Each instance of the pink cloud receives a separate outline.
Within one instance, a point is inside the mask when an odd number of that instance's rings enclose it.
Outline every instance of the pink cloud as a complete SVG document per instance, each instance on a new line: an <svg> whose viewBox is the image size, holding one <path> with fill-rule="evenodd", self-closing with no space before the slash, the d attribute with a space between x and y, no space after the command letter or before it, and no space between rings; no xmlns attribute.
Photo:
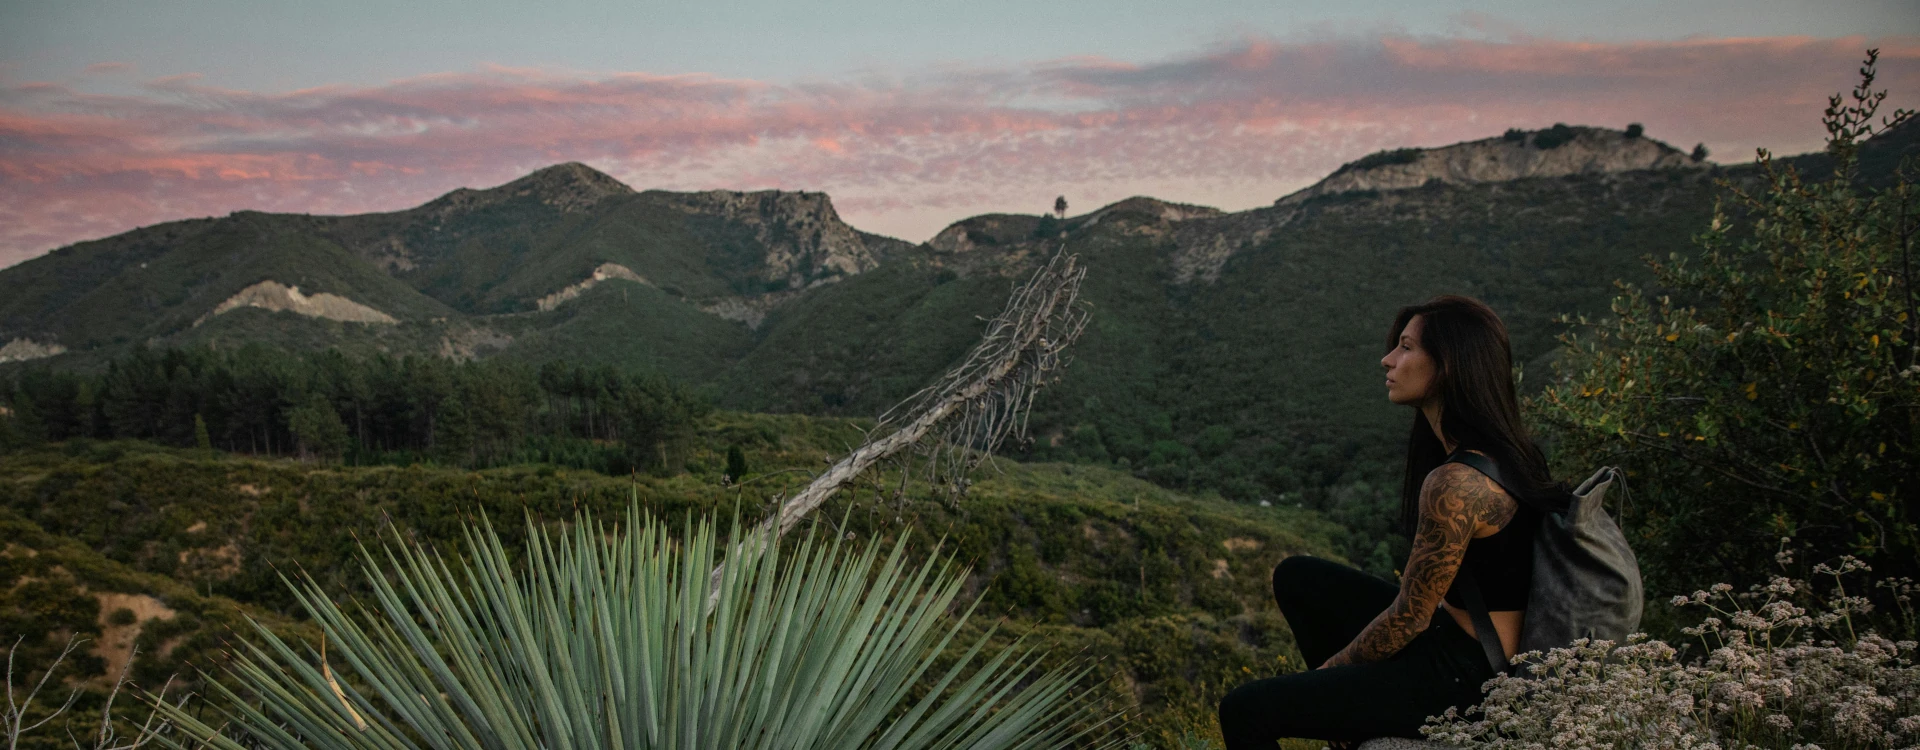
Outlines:
<svg viewBox="0 0 1920 750"><path fill-rule="evenodd" d="M1400 145L1432 146L1561 122L1622 127L1630 121L1683 148L1701 140L1725 160L1740 161L1757 145L1788 153L1818 148L1823 97L1848 87L1864 48L1882 48L1882 82L1905 107L1920 97L1920 39L1713 39L1603 44L1513 35L1499 41L1395 36L1304 41L1247 39L1156 63L1071 58L993 69L941 69L893 80L783 84L700 75L586 75L500 67L406 79L375 87L327 86L275 94L204 87L193 74L150 80L132 94L97 94L69 84L0 82L0 265L18 262L56 246L161 221L247 209L320 213L390 210L418 204L455 187L495 185L552 162L583 160L643 189L772 188L826 190L855 225L920 241L951 220L982 211L1042 211L1063 191L1080 208L1140 193L1237 209L1264 204L1367 152Z"/></svg>

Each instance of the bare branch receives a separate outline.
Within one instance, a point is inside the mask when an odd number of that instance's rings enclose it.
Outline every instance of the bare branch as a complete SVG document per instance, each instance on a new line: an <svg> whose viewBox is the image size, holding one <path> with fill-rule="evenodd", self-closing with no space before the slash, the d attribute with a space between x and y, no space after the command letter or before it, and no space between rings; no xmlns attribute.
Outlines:
<svg viewBox="0 0 1920 750"><path fill-rule="evenodd" d="M1067 361L1064 352L1082 333L1089 317L1077 294L1086 271L1062 248L1014 291L1001 314L990 320L980 342L952 369L939 379L886 412L868 434L870 438L788 500L754 532L735 542L736 548L785 534L838 490L881 461L920 445L928 455L927 470L930 481L945 480L955 496L964 495L968 473L1012 435L1023 434L1034 392L1056 379ZM725 563L713 570L709 610L716 604Z"/></svg>
<svg viewBox="0 0 1920 750"><path fill-rule="evenodd" d="M39 680L23 699L16 703L13 679L15 655L24 638L20 636L8 651L6 674L7 707L4 715L0 715L0 730L4 730L8 750L16 750L21 736L50 722L67 711L80 695L80 689L74 689L62 705L36 723L25 725L26 715L37 695L60 666L85 640L70 634L60 654L49 664Z"/></svg>

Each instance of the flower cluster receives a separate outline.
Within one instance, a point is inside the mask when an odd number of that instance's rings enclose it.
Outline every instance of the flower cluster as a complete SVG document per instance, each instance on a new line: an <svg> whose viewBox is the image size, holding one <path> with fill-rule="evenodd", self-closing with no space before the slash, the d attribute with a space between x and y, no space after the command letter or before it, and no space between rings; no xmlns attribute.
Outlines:
<svg viewBox="0 0 1920 750"><path fill-rule="evenodd" d="M1884 637L1865 624L1873 601L1845 588L1849 575L1869 570L1850 556L1835 566L1815 566L1814 573L1833 580L1831 590L1817 596L1809 583L1779 577L1739 595L1726 583L1671 600L1677 606L1705 609L1700 625L1682 630L1705 649L1701 654L1635 633L1625 643L1580 640L1568 647L1521 655L1529 678L1500 676L1488 682L1485 701L1466 716L1452 711L1431 719L1424 731L1430 740L1456 746L1521 750L1539 748L1810 749L1920 747L1920 666L1915 665L1916 642ZM1901 578L1878 584L1898 611L1879 619L1907 638L1914 636L1913 581Z"/></svg>

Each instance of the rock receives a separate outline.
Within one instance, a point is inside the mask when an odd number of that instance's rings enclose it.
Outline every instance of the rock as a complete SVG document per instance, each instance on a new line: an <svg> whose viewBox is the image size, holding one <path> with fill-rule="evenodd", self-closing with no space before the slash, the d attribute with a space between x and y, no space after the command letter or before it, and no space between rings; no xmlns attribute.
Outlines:
<svg viewBox="0 0 1920 750"><path fill-rule="evenodd" d="M698 193L655 193L687 212L721 217L750 227L766 251L760 276L768 281L785 281L788 289L799 289L831 282L870 270L879 263L859 233L841 220L826 193L769 190L750 192L714 190Z"/></svg>
<svg viewBox="0 0 1920 750"><path fill-rule="evenodd" d="M1195 282L1213 283L1232 256L1265 243L1294 219L1300 211L1296 208L1265 208L1214 217L1199 217L1173 225L1174 250L1169 260L1173 283L1180 284Z"/></svg>
<svg viewBox="0 0 1920 750"><path fill-rule="evenodd" d="M1134 196L1101 208L1088 216L1085 225L1090 226L1110 214L1121 212L1148 214L1169 222L1176 222L1199 218L1210 218L1222 216L1225 212L1213 207L1190 204L1175 203L1144 196Z"/></svg>
<svg viewBox="0 0 1920 750"><path fill-rule="evenodd" d="M251 285L223 302L194 322L195 326L223 313L246 307L252 307L275 311L286 311L306 316L348 322L376 324L394 324L398 322L395 318L374 308L337 295L323 292L309 296L302 293L297 286L288 286L269 280Z"/></svg>
<svg viewBox="0 0 1920 750"><path fill-rule="evenodd" d="M757 330L772 309L796 298L802 292L793 290L750 296L731 296L708 301L699 307L702 311L724 319L744 323L751 330Z"/></svg>
<svg viewBox="0 0 1920 750"><path fill-rule="evenodd" d="M586 291L607 280L618 279L644 284L650 284L646 279L625 266L614 263L604 263L599 266L585 279L539 299L535 306L542 312L551 311L567 301L577 298Z"/></svg>
<svg viewBox="0 0 1920 750"><path fill-rule="evenodd" d="M985 214L964 219L948 226L928 241L928 245L935 253L951 255L967 254L982 248L1009 247L1037 240L1048 239L1033 236L1041 220L1038 216L1015 214Z"/></svg>
<svg viewBox="0 0 1920 750"><path fill-rule="evenodd" d="M41 343L28 338L16 337L0 348L0 363L27 361L54 356L65 352L67 348L57 343Z"/></svg>
<svg viewBox="0 0 1920 750"><path fill-rule="evenodd" d="M1703 168L1710 165L1664 143L1644 136L1629 138L1623 131L1586 127L1557 128L1553 130L1528 133L1519 138L1497 137L1429 149L1401 149L1380 153L1349 163L1319 183L1275 201L1278 206L1296 205L1320 196L1365 191L1388 191L1418 188L1433 182L1444 184L1475 184L1531 178L1643 170ZM1542 147L1540 137L1559 132L1564 140L1548 140L1550 147Z"/></svg>

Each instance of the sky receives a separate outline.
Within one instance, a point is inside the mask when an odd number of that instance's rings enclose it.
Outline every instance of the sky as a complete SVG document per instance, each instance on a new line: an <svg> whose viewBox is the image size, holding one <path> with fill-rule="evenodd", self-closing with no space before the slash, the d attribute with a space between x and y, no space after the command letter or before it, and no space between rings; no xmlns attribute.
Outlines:
<svg viewBox="0 0 1920 750"><path fill-rule="evenodd" d="M332 214L400 210L457 188L494 186L550 164L579 160L640 189L824 190L851 225L919 242L963 217L990 212L1042 213L1064 194L1076 213L1136 194L1239 210L1267 204L1374 150L1494 137L1511 127L1644 124L1647 134L1685 149L1702 142L1722 164L1752 159L1756 147L1791 154L1820 148L1825 97L1853 86L1864 50L1877 46L1889 106L1920 107L1920 3L1913 0L1707 0L1227 2L765 2L238 2L231 0L0 0L0 268L61 246L166 221L252 210Z"/></svg>

